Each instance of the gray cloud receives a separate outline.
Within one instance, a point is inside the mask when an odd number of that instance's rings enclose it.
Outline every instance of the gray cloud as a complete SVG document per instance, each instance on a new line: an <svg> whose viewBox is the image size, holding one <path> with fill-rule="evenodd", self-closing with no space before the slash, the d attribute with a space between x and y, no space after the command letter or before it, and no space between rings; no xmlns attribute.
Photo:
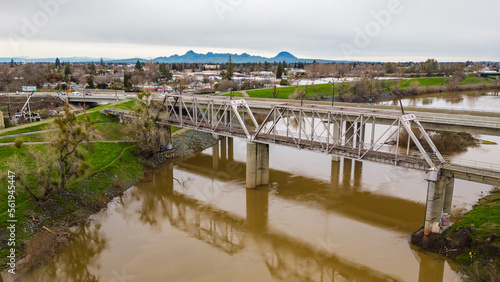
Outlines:
<svg viewBox="0 0 500 282"><path fill-rule="evenodd" d="M0 29L0 56L55 56L60 50L60 46L75 46L75 51L78 44L106 44L112 48L122 44L144 46L143 51L135 46L127 57L172 55L172 50L233 50L252 51L258 54L273 54L285 49L300 57L343 59L347 54L340 46L353 46L356 52L349 54L356 58L367 58L372 59L393 57L400 60L422 57L463 58L490 60L500 60L500 38L498 34L498 13L500 2L493 0L472 2L463 0L420 1L402 0L395 4L394 0L311 1L283 0L270 1L256 0L189 0L185 1L157 0L134 1L130 0L84 1L70 0L3 1L0 5L2 15ZM101 56L98 49L87 48L88 53L79 53L74 56ZM399 12L384 18L391 4L397 5ZM366 44L355 44L361 30L368 39ZM36 31L24 36L29 24L33 25ZM151 45L165 47L156 49L155 53L148 53ZM12 33L19 42L12 44ZM379 30L375 26L378 20Z"/></svg>

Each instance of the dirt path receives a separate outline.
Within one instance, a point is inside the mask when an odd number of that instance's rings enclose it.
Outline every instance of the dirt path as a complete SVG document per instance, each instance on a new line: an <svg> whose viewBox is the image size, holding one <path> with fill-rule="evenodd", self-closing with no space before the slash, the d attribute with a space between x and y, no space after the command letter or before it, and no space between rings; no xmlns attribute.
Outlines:
<svg viewBox="0 0 500 282"><path fill-rule="evenodd" d="M44 133L46 132L57 131L57 129L53 129L51 130L46 130L23 133L13 135L1 136L0 139L6 138L10 138L14 137L27 135L34 134ZM90 142L97 143L99 142L104 143L118 143L131 142L129 143L135 142L132 140L95 140ZM172 137L177 135L182 134L189 130L188 128L183 128L181 129L176 131L172 133ZM47 144L50 142L24 142L23 145L40 145ZM0 143L0 146L10 146L15 144L14 142L11 142L7 143Z"/></svg>
<svg viewBox="0 0 500 282"><path fill-rule="evenodd" d="M127 140L95 140L90 142L95 143L123 143L127 142L131 143L135 141ZM23 145L40 145L47 144L50 142L24 142ZM10 146L15 144L14 142L11 142L7 143L0 143L0 146Z"/></svg>
<svg viewBox="0 0 500 282"><path fill-rule="evenodd" d="M4 139L17 137L24 136L40 134L45 133L57 131L59 129L47 129L49 130L44 130L28 132L16 134L0 136L0 139Z"/></svg>

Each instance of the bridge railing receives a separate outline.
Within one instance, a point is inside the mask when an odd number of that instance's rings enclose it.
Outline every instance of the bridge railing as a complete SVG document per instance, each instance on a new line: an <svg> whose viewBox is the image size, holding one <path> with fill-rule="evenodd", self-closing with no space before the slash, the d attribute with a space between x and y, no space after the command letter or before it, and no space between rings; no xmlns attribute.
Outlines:
<svg viewBox="0 0 500 282"><path fill-rule="evenodd" d="M481 161L470 160L464 159L458 159L454 158L452 161L453 164L467 166L477 168L491 169L492 170L500 171L500 165Z"/></svg>

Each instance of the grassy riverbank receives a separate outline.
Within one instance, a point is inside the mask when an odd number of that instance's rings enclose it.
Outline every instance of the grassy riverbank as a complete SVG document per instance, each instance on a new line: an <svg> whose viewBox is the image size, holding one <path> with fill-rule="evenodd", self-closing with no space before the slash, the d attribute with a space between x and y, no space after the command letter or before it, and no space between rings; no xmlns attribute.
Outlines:
<svg viewBox="0 0 500 282"><path fill-rule="evenodd" d="M123 124L116 123L114 118L99 113L101 106L87 111L92 122L108 122L104 124L96 124L97 140L85 146L88 150L82 150L83 157L89 165L87 172L71 182L67 184L68 189L61 193L51 195L48 200L36 203L23 188L16 184L15 199L15 237L16 261L29 254L33 257L50 257L50 253L56 249L54 245L58 238L63 238L67 228L85 219L105 206L108 201L142 178L144 168L132 151L137 147L132 143L115 141L126 139L126 130ZM17 150L13 145L0 147L0 179L2 183L0 191L0 206L5 207L0 213L0 244L6 247L10 235L7 229L7 220L12 219L7 211L8 204L7 175L9 171L19 174L22 169L9 165L8 160L15 155L24 161L28 177L27 181L31 187L36 187L36 180L28 173L37 169L28 151L47 151L51 149L46 143L39 145L24 145ZM19 127L1 134L8 135L31 132L36 132L54 127L52 123L43 121L32 125ZM47 136L54 133L49 132L0 140L4 142L11 142L17 139L25 141L45 141ZM1 268L6 267L6 260L10 248L1 248L0 255ZM127 109L132 107L138 102L131 100L118 102L115 106ZM35 258L30 264L35 264L39 260ZM77 119L84 119L81 114Z"/></svg>
<svg viewBox="0 0 500 282"><path fill-rule="evenodd" d="M500 281L500 237L500 198L500 190L479 200L478 204L470 211L463 215L463 218L458 221L454 225L445 235L449 240L462 236L466 234L465 244L461 248L461 252L455 256L455 260L465 266L464 271L470 281Z"/></svg>
<svg viewBox="0 0 500 282"><path fill-rule="evenodd" d="M453 259L463 266L462 272L466 281L500 281L500 238L498 237L500 234L500 191L497 191L479 200L472 210L466 213L452 226L443 234L430 233L429 242L425 248L423 246L423 231L419 230L411 236L411 242L416 245L425 249L440 254Z"/></svg>
<svg viewBox="0 0 500 282"><path fill-rule="evenodd" d="M43 244L34 240L35 236L44 230L52 230L54 236L59 237L66 228L83 220L91 214L102 208L109 200L140 179L143 173L142 165L133 154L132 150L135 145L128 143L93 143L93 153L86 153L85 158L90 164L91 168L87 174L70 183L67 191L61 194L54 194L46 201L37 205L29 196L25 190L16 189L16 202L15 219L17 220L16 227L17 258L24 256L26 249L33 243L42 246ZM26 146L16 150L12 145L5 147L0 147L0 159L6 159L16 154L25 159L29 169L36 169L26 151ZM7 246L7 225L8 214L5 209L0 215L0 238L2 246ZM0 203L1 207L7 207L7 198L8 194L6 189L1 189L0 194ZM8 251L6 247L0 251L0 261L4 268ZM3 161L0 166L1 172L10 171L16 172L16 168L7 166ZM36 145L35 150L48 150L47 145ZM1 179L6 185L7 180Z"/></svg>

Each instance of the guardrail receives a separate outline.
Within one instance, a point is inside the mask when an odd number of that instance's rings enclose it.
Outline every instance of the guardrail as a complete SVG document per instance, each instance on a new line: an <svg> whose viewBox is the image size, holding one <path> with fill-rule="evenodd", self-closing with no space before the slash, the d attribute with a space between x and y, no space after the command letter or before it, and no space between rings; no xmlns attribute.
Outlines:
<svg viewBox="0 0 500 282"><path fill-rule="evenodd" d="M458 159L453 159L451 163L451 164L458 165L468 166L470 167L488 169L496 170L500 171L500 165L498 164L489 163L485 162L472 160Z"/></svg>
<svg viewBox="0 0 500 282"><path fill-rule="evenodd" d="M462 108L448 107L439 107L411 106L404 106L404 109L407 110L417 109L422 110L430 109L431 110L444 110L460 112L472 112L485 113L500 114L500 111L498 111L487 109ZM380 103L378 103L374 105L387 106L391 106L396 107L400 110L400 105L392 105ZM361 105L369 105L371 104L364 103L362 104L358 104Z"/></svg>

